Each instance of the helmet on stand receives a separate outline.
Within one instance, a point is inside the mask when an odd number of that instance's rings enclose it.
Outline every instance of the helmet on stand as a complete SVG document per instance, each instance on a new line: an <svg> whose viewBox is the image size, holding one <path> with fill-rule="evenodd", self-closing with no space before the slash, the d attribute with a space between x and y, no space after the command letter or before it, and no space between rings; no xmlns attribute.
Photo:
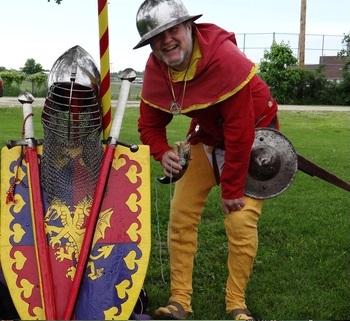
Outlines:
<svg viewBox="0 0 350 321"><path fill-rule="evenodd" d="M76 139L90 134L95 131L101 132L102 126L102 116L99 90L100 84L100 74L92 57L80 46L76 46L69 49L57 59L52 68L48 78L48 90L42 114L42 122L44 127L65 140Z"/></svg>
<svg viewBox="0 0 350 321"><path fill-rule="evenodd" d="M82 200L85 196L93 195L98 177L103 155L103 145L100 139L100 135L102 128L102 114L100 98L100 74L92 57L81 46L74 46L65 52L56 60L49 74L47 94L42 112L42 121L44 132L44 138L41 168L41 182L47 198L50 202L55 199L63 199L67 200L71 198L74 190L74 197Z"/></svg>
<svg viewBox="0 0 350 321"><path fill-rule="evenodd" d="M132 49L136 49L144 46L150 43L151 38L176 25L186 21L194 21L201 17L203 14L195 15L190 15L181 0L146 0L140 5L136 18L136 23L138 31L141 37L141 39L137 45Z"/></svg>

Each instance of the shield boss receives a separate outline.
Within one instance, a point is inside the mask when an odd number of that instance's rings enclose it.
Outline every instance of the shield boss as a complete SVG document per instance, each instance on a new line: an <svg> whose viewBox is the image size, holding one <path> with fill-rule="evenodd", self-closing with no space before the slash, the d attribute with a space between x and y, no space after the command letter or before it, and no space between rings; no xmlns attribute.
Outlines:
<svg viewBox="0 0 350 321"><path fill-rule="evenodd" d="M284 192L292 183L297 173L297 155L294 148L289 140L281 133L275 129L267 128L258 128L255 132L255 139L252 147L251 154L250 164L245 187L245 195L258 199L265 199L277 196Z"/></svg>

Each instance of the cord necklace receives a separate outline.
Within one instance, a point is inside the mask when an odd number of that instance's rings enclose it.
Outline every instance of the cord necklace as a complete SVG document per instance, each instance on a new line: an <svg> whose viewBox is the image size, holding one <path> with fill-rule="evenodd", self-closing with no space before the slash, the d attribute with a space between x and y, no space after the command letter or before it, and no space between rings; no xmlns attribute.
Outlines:
<svg viewBox="0 0 350 321"><path fill-rule="evenodd" d="M169 106L169 109L172 114L176 116L181 114L186 88L187 81L186 78L189 67L186 68L180 89L178 95L178 97L176 98L174 90L170 73L170 67L168 67L168 75L170 86L168 86L169 90L171 93L173 100ZM181 95L182 95L181 99L181 103L179 103L179 100Z"/></svg>

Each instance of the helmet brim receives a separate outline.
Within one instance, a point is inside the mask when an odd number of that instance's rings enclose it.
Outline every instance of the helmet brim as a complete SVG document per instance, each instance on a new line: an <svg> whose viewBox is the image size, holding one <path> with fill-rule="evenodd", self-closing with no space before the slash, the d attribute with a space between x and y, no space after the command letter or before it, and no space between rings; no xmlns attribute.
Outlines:
<svg viewBox="0 0 350 321"><path fill-rule="evenodd" d="M171 28L181 23L188 21L194 21L201 17L203 15L201 14L199 15L189 16L185 16L174 20L168 23L158 27L152 30L143 36L139 42L133 49L137 49L144 46L149 44L152 38L166 30Z"/></svg>

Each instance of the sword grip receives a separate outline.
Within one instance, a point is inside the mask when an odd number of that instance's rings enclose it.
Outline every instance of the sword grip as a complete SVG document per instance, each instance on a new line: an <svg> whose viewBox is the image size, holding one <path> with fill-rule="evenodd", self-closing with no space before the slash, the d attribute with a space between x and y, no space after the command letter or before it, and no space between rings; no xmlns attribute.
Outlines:
<svg viewBox="0 0 350 321"><path fill-rule="evenodd" d="M121 76L122 82L120 91L117 104L116 111L112 124L110 132L110 143L116 146L118 140L122 124L124 114L128 97L130 90L131 83L136 77L136 73L132 68L128 68L123 71Z"/></svg>
<svg viewBox="0 0 350 321"><path fill-rule="evenodd" d="M19 102L22 103L24 122L25 120L24 127L24 135L26 139L35 137L34 132L34 124L32 114L32 103L34 102L34 98L33 95L27 92L22 92L18 97Z"/></svg>

